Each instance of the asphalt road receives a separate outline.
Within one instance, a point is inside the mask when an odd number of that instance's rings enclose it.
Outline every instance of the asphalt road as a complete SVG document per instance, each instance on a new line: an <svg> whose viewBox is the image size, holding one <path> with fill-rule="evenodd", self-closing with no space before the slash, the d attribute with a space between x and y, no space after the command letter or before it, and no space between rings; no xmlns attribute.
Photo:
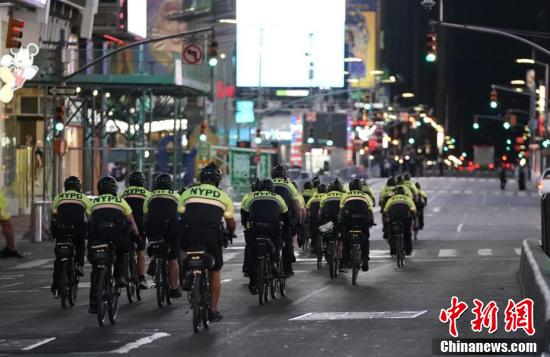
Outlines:
<svg viewBox="0 0 550 357"><path fill-rule="evenodd" d="M89 266L76 307L62 310L58 300L53 300L49 292L53 260L52 244L48 242L20 245L29 254L24 260L0 260L0 354L43 354L58 355L68 353L100 355L125 353L138 356L162 355L167 356L280 356L286 354L301 356L430 356L433 338L448 338L448 327L438 321L440 309L449 307L451 296L455 295L470 305L475 297L483 301L494 300L500 306L499 329L492 337L511 337L503 331L503 312L508 298L520 300L520 290L517 276L521 239L540 236L539 197L533 192L518 192L512 182L508 191L500 192L497 180L466 178L427 178L421 180L429 196L429 204L426 210L426 226L415 243L413 256L407 259L405 269L398 270L394 261L389 257L386 242L381 239L381 224L374 228L371 234L371 271L359 274L359 286L352 286L349 275L330 280L326 269L318 270L312 260L299 255L295 267L296 275L288 282L287 297L259 307L256 296L248 295L246 279L241 274L243 244L242 231L234 245L225 251L225 265L222 273L223 285L221 308L224 320L198 335L193 335L187 299L179 299L171 307L158 309L153 289L143 292L143 302L128 304L123 296L117 325L99 328L95 316L87 314ZM465 314L458 324L460 337L488 337L488 333L474 334L469 327L471 318ZM382 183L379 179L374 185L377 194ZM526 337L522 332L514 337Z"/></svg>

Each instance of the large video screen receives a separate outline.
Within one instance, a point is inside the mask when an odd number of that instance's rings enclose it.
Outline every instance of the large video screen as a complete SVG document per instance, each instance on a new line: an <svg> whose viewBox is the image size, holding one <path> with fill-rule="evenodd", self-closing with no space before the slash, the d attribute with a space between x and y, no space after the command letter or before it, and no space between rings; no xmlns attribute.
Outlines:
<svg viewBox="0 0 550 357"><path fill-rule="evenodd" d="M127 30L128 32L141 38L147 38L147 0L127 0Z"/></svg>
<svg viewBox="0 0 550 357"><path fill-rule="evenodd" d="M345 0L237 0L237 87L343 87L344 83L345 19Z"/></svg>

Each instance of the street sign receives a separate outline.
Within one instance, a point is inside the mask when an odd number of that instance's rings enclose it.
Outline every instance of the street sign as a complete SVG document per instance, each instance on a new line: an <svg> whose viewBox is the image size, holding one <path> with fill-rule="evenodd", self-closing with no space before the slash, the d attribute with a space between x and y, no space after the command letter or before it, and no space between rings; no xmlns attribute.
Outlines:
<svg viewBox="0 0 550 357"><path fill-rule="evenodd" d="M211 147L210 143L206 142L199 142L198 149L198 159L201 161L210 161L211 159Z"/></svg>
<svg viewBox="0 0 550 357"><path fill-rule="evenodd" d="M200 46L193 44L189 44L184 46L182 53L182 62L186 64L190 64L193 65L202 63L204 59L204 54L203 50Z"/></svg>
<svg viewBox="0 0 550 357"><path fill-rule="evenodd" d="M60 86L56 87L49 87L48 90L48 94L51 95L58 95L73 96L78 94L77 87L63 86Z"/></svg>

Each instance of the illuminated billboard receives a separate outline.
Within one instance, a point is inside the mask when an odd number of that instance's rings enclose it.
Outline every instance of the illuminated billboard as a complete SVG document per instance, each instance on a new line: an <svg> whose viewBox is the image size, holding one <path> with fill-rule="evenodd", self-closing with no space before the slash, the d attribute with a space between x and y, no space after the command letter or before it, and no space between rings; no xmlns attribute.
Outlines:
<svg viewBox="0 0 550 357"><path fill-rule="evenodd" d="M351 82L351 86L355 87L366 88L373 87L375 83L375 77L371 72L377 69L376 62L377 34L377 21L376 2L372 0L356 0L350 2L348 8L346 31L347 56L360 59L360 61L349 63L347 68Z"/></svg>
<svg viewBox="0 0 550 357"><path fill-rule="evenodd" d="M320 1L316 0L237 0L237 86L242 87L344 87L345 19L346 4L345 0Z"/></svg>
<svg viewBox="0 0 550 357"><path fill-rule="evenodd" d="M127 0L127 32L132 34L141 38L147 38L147 0Z"/></svg>

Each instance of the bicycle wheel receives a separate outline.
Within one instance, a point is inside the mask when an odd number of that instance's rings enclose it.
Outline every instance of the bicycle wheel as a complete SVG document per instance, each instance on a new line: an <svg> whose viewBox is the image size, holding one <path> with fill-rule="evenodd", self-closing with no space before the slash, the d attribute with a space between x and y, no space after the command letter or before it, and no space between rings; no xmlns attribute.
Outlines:
<svg viewBox="0 0 550 357"><path fill-rule="evenodd" d="M269 257L265 257L264 268L264 302L267 303L269 302L269 288L272 277L271 265Z"/></svg>
<svg viewBox="0 0 550 357"><path fill-rule="evenodd" d="M317 264L317 268L320 269L322 268L323 252L322 241L322 237L317 236L316 246Z"/></svg>
<svg viewBox="0 0 550 357"><path fill-rule="evenodd" d="M106 314L109 306L108 299L109 290L106 285L107 285L106 278L106 272L105 268L101 268L97 270L96 289L96 294L97 314L97 318L99 326L102 327L106 325Z"/></svg>
<svg viewBox="0 0 550 357"><path fill-rule="evenodd" d="M335 245L333 241L328 242L327 262L328 260L329 270L329 274L331 279L335 278L335 272L338 268L335 264Z"/></svg>
<svg viewBox="0 0 550 357"><path fill-rule="evenodd" d="M168 268L165 260L165 263L163 267L164 283L164 288L165 294L164 292L166 303L167 305L171 305L172 301L169 295L170 287L169 277L168 273Z"/></svg>
<svg viewBox="0 0 550 357"><path fill-rule="evenodd" d="M263 257L257 260L256 273L256 282L258 293L259 303L260 305L264 305L265 286L264 282L266 277L264 275L265 271L264 267L265 263L265 261Z"/></svg>
<svg viewBox="0 0 550 357"><path fill-rule="evenodd" d="M271 278L269 284L269 289L272 300L277 298L277 296L279 288L279 272L275 262L273 263L271 267Z"/></svg>
<svg viewBox="0 0 550 357"><path fill-rule="evenodd" d="M57 286L60 298L62 308L66 308L68 300L68 288L69 284L68 277L68 261L64 261L60 263L61 265L57 281Z"/></svg>
<svg viewBox="0 0 550 357"><path fill-rule="evenodd" d="M129 303L134 303L137 299L137 293L139 280L135 278L137 273L136 269L135 252L131 251L129 255L128 264L128 281L126 287L126 293Z"/></svg>
<svg viewBox="0 0 550 357"><path fill-rule="evenodd" d="M209 321L210 299L208 279L205 271L204 273L201 285L202 287L202 295L201 293L202 299L201 309L202 315L202 324L204 329L208 329L209 327Z"/></svg>
<svg viewBox="0 0 550 357"><path fill-rule="evenodd" d="M108 284L109 294L110 299L108 315L109 315L109 320L111 324L115 324L118 314L119 304L119 300L121 293L121 289L115 285L111 274L109 274L109 280Z"/></svg>
<svg viewBox="0 0 550 357"><path fill-rule="evenodd" d="M202 276L195 275L193 284L192 293L192 298L193 320L193 329L194 333L198 333L202 318L201 313L201 284Z"/></svg>
<svg viewBox="0 0 550 357"><path fill-rule="evenodd" d="M279 290L281 297L285 297L286 295L286 277L283 269L282 268L282 262L280 256L278 259L278 272L277 276L279 281Z"/></svg>
<svg viewBox="0 0 550 357"><path fill-rule="evenodd" d="M163 272L164 263L164 259L160 258L155 258L156 262L155 279L157 302L159 308L162 308L164 305L166 291L165 288L165 282L164 280L165 276Z"/></svg>
<svg viewBox="0 0 550 357"><path fill-rule="evenodd" d="M78 286L79 280L77 276L76 272L74 268L74 261L70 263L73 268L69 270L69 295L68 299L71 306L74 306L76 302L78 293Z"/></svg>
<svg viewBox="0 0 550 357"><path fill-rule="evenodd" d="M404 244L403 237L400 233L397 237L396 242L397 263L398 268L402 268L404 265L405 252L404 251Z"/></svg>
<svg viewBox="0 0 550 357"><path fill-rule="evenodd" d="M352 249L352 255L351 253L352 261L352 285L356 285L357 281L357 279L361 262L361 249L358 245L354 245Z"/></svg>

